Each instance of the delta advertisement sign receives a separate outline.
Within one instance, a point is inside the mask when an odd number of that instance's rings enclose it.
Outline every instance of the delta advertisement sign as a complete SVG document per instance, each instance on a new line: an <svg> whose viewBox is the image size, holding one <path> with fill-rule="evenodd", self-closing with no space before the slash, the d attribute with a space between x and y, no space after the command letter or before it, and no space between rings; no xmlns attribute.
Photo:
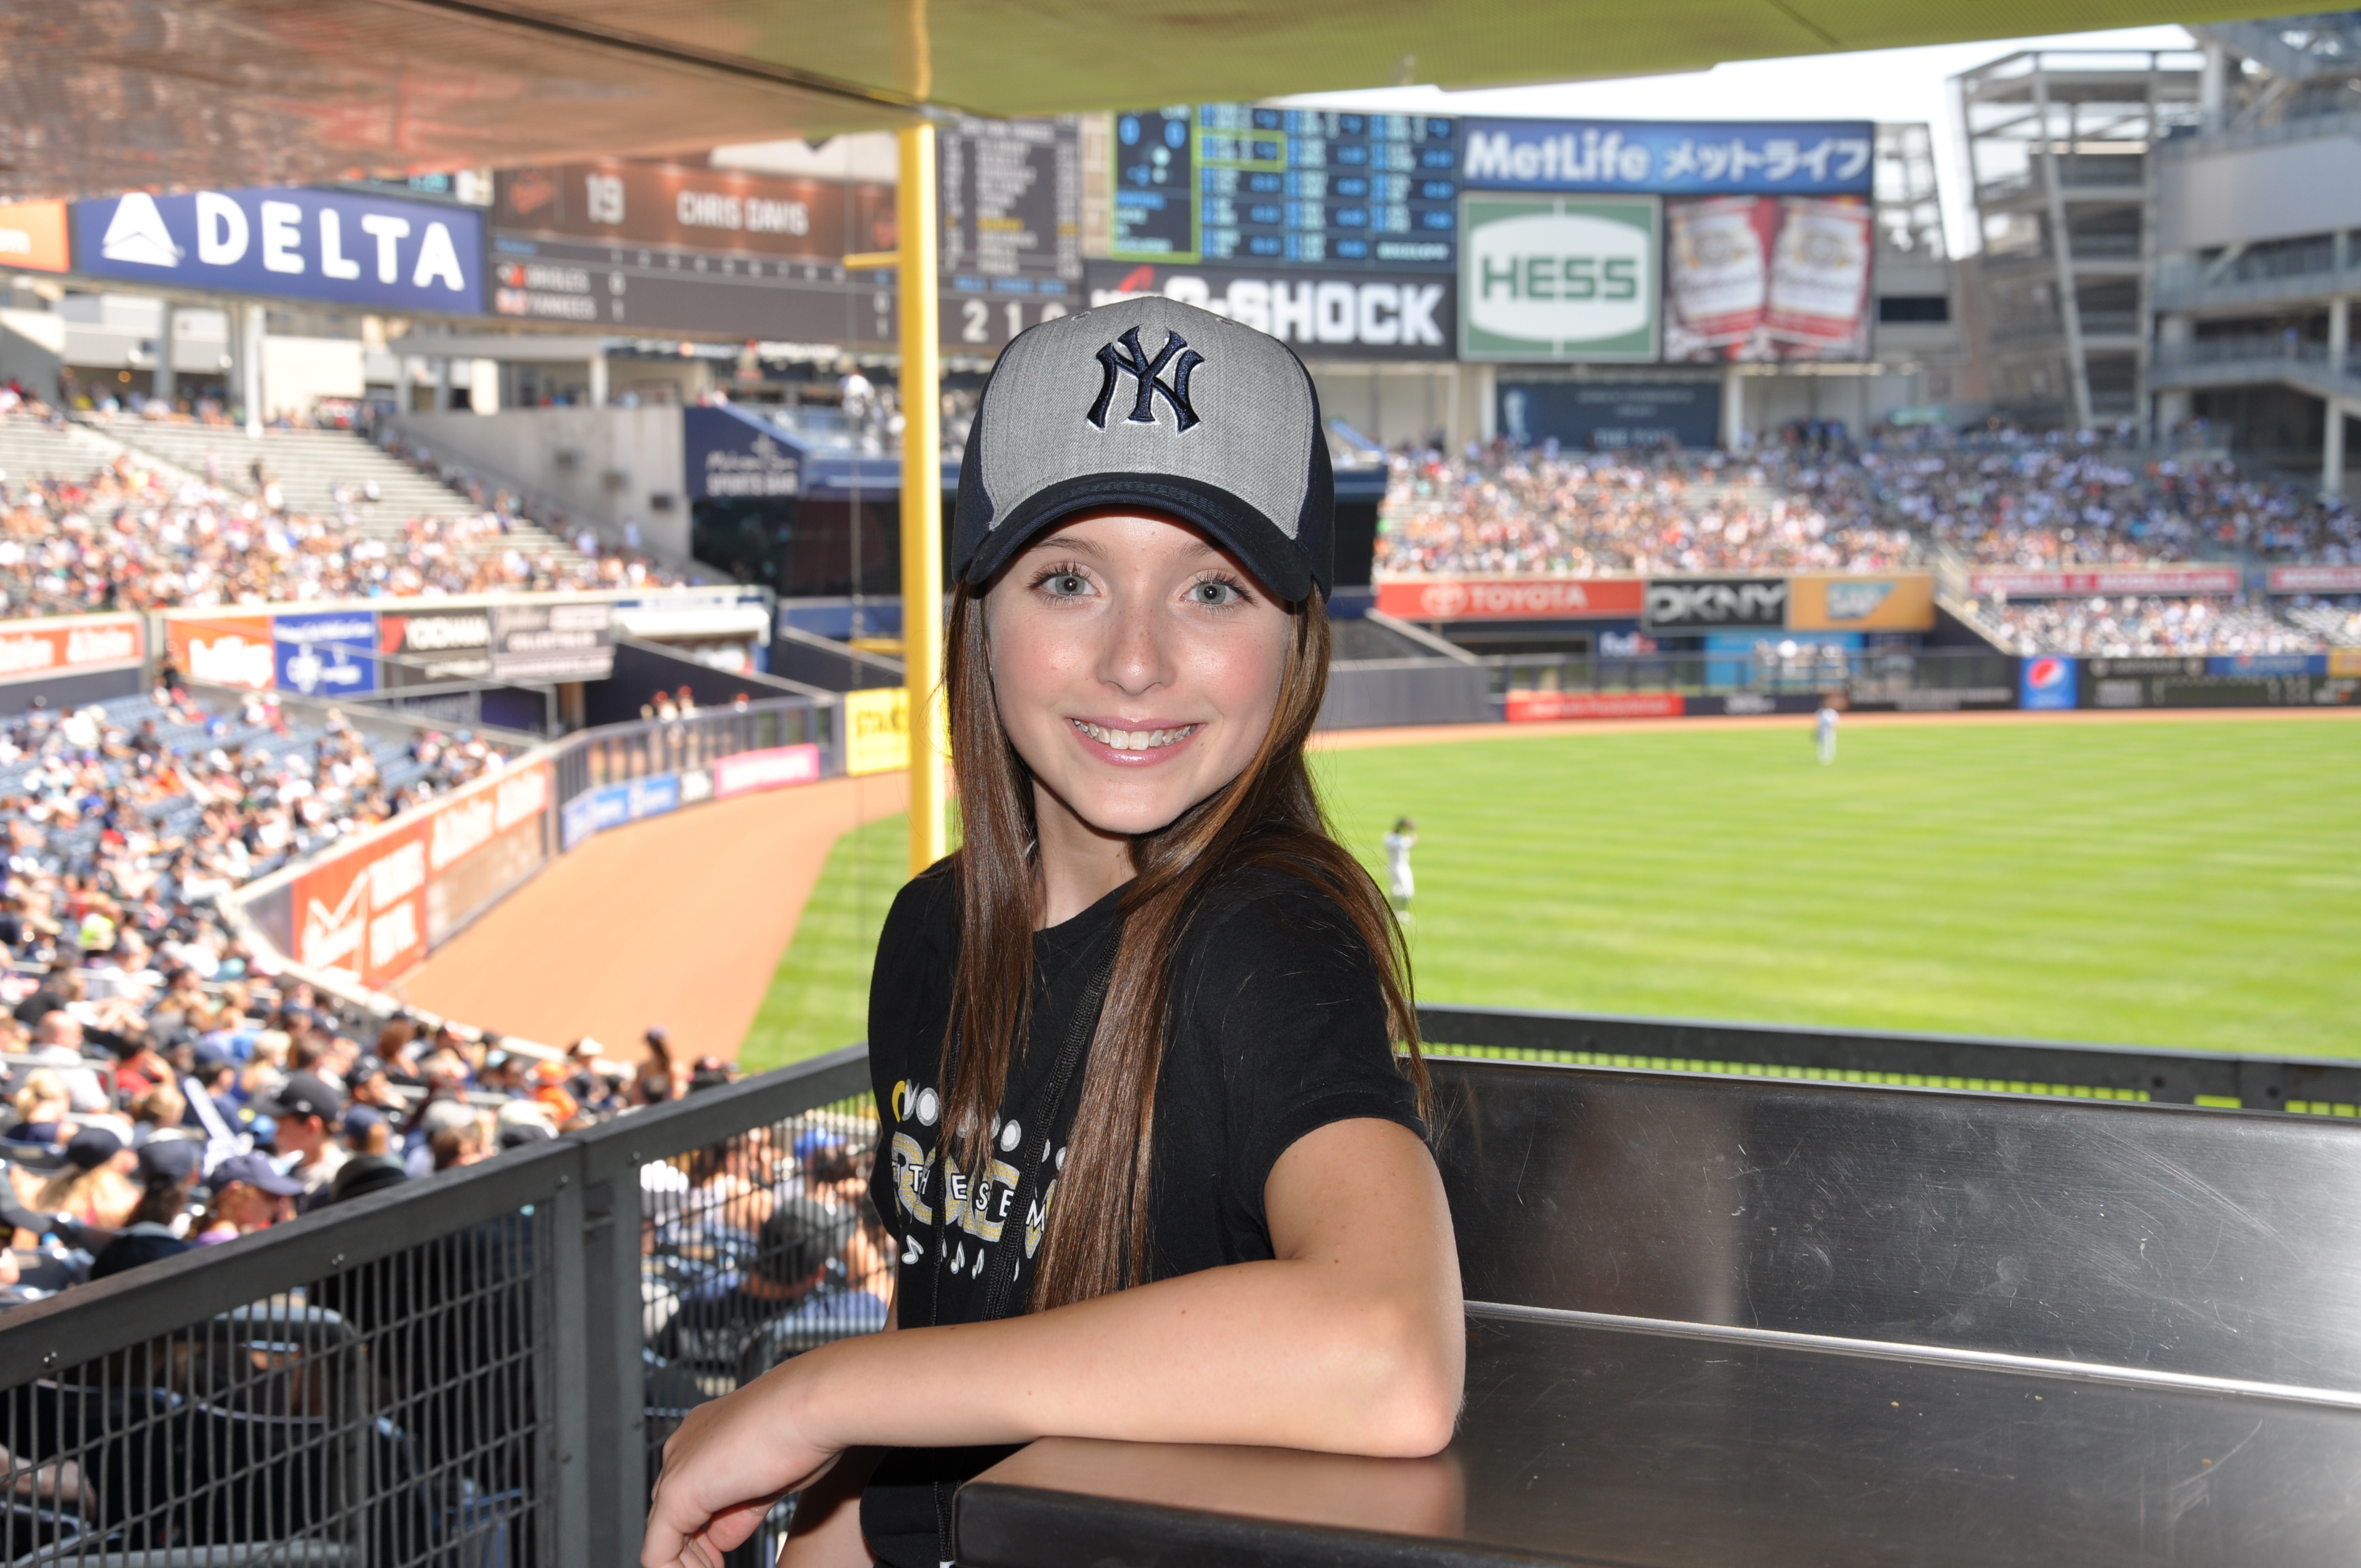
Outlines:
<svg viewBox="0 0 2361 1568"><path fill-rule="evenodd" d="M142 192L72 203L71 218L74 270L95 277L239 294L300 298L382 310L445 315L482 314L484 236L481 216L474 208L330 190L264 188L158 195Z"/></svg>
<svg viewBox="0 0 2361 1568"><path fill-rule="evenodd" d="M0 685L137 668L144 661L145 644L141 618L130 614L16 620L0 623Z"/></svg>
<svg viewBox="0 0 2361 1568"><path fill-rule="evenodd" d="M1755 578L1524 577L1399 579L1378 583L1375 608L1382 613L1411 621L1587 620L1637 621L1655 630L1679 630L1752 628L1828 631L1926 631L1934 625L1934 584L1928 573L1809 575Z"/></svg>
<svg viewBox="0 0 2361 1568"><path fill-rule="evenodd" d="M364 985L379 987L400 976L489 905L530 876L547 856L543 824L552 797L548 763L535 761L490 775L305 868L291 883L292 956L308 968L340 973Z"/></svg>

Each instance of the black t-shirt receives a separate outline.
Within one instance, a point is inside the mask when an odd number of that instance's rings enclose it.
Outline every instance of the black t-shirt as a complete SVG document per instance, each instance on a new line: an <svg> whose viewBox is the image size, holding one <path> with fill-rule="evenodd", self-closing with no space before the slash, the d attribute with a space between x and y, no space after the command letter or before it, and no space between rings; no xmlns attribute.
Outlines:
<svg viewBox="0 0 2361 1568"><path fill-rule="evenodd" d="M1420 1131L1413 1089L1394 1058L1376 963L1341 909L1314 885L1280 872L1251 869L1220 878L1188 924L1176 952L1171 1011L1155 1104L1148 1277L1165 1278L1274 1255L1264 1209L1264 1184L1280 1156L1302 1135L1336 1121L1378 1117ZM1087 1068L1076 1065L1048 1129L1027 1128L1087 992L1104 970L1120 934L1120 891L1035 938L1035 985L1029 1041L1012 1067L994 1139L995 1172L980 1191L955 1171L942 1300L937 1309L934 1211L946 1185L933 1168L941 1129L940 1072L959 942L956 893L947 861L910 883L897 897L881 938L870 1003L870 1063L884 1139L873 1170L871 1196L900 1244L897 1320L905 1327L980 1321L985 1314L984 1250L1011 1224L1024 1227L1012 1301L1023 1302L1043 1230L1042 1200L1032 1189L1013 1191L1037 1137L1049 1145L1038 1184L1051 1200ZM871 1547L890 1568L935 1568L939 1556L933 1481L961 1482L1011 1450L899 1450L887 1455L865 1491L862 1521Z"/></svg>

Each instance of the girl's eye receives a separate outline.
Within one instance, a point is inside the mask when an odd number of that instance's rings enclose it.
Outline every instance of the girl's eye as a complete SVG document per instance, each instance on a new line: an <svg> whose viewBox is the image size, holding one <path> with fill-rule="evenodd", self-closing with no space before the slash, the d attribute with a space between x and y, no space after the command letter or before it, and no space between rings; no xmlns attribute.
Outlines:
<svg viewBox="0 0 2361 1568"><path fill-rule="evenodd" d="M1090 586L1087 579L1078 573L1061 572L1052 574L1045 579L1042 586L1055 597L1078 597L1087 592Z"/></svg>
<svg viewBox="0 0 2361 1568"><path fill-rule="evenodd" d="M1237 589L1231 584L1215 579L1196 584L1189 591L1190 602L1207 607L1224 606L1236 601L1239 597Z"/></svg>

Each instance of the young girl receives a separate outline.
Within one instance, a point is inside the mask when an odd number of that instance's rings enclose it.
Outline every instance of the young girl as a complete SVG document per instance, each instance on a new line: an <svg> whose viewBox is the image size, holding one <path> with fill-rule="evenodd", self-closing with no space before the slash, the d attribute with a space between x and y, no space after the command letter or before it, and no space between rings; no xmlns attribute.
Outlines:
<svg viewBox="0 0 2361 1568"><path fill-rule="evenodd" d="M947 1563L954 1487L1016 1445L1044 1435L1275 1445L1378 1455L1430 1454L1449 1440L1464 1377L1462 1301L1450 1219L1419 1115L1424 1085L1398 935L1375 884L1326 832L1302 757L1325 687L1333 485L1310 378L1277 340L1185 305L1148 297L1037 326L1005 350L977 411L960 481L947 682L965 843L902 892L886 924L872 985L870 1056L884 1136L871 1190L900 1248L890 1332L828 1344L693 1412L667 1443L642 1561L714 1568L785 1491L801 1491L785 1563Z"/></svg>

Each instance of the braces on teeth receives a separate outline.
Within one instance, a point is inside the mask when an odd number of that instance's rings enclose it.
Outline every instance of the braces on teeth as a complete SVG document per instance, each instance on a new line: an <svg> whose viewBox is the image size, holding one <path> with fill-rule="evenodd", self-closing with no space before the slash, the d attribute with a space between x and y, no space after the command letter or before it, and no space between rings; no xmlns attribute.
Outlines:
<svg viewBox="0 0 2361 1568"><path fill-rule="evenodd" d="M1173 743L1191 733L1197 726L1193 724L1147 731L1118 730L1081 720L1072 720L1076 728L1088 736L1117 751L1143 751L1160 748Z"/></svg>

